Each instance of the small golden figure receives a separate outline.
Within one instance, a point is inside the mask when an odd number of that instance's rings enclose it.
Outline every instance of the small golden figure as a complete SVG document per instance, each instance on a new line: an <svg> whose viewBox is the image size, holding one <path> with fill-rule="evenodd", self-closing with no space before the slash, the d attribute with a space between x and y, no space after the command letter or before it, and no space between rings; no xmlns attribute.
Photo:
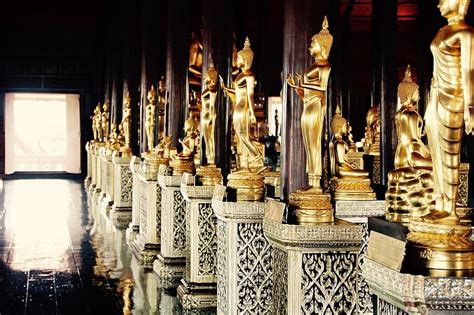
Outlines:
<svg viewBox="0 0 474 315"><path fill-rule="evenodd" d="M165 129L165 118L166 96L166 81L164 77L162 77L159 82L158 87L157 109L158 129L158 143L164 137Z"/></svg>
<svg viewBox="0 0 474 315"><path fill-rule="evenodd" d="M154 148L154 138L155 122L155 118L156 96L157 94L153 84L148 92L147 96L148 102L145 109L145 128L147 140L147 152L151 152Z"/></svg>
<svg viewBox="0 0 474 315"><path fill-rule="evenodd" d="M375 194L370 186L369 173L363 170L358 168L347 160L347 154L349 151L349 146L345 140L349 135L349 124L346 119L342 116L338 105L331 121L331 129L333 133L333 140L330 144L330 150L331 172L333 176L329 184L329 188L332 193L335 200L375 200Z"/></svg>
<svg viewBox="0 0 474 315"><path fill-rule="evenodd" d="M131 113L131 100L129 92L128 91L124 99L123 106L123 111L122 120L120 124L119 125L119 130L122 130L118 134L123 136L123 144L121 150L122 152L127 153L131 151L130 146L131 118L132 120Z"/></svg>
<svg viewBox="0 0 474 315"><path fill-rule="evenodd" d="M208 165L196 168L196 176L203 185L212 186L221 183L222 178L220 169L215 167L215 137L214 133L216 116L215 104L217 95L217 86L218 74L211 60L207 73L204 77L205 89L202 94L202 104L200 124L200 131L203 137L205 148L205 155Z"/></svg>
<svg viewBox="0 0 474 315"><path fill-rule="evenodd" d="M106 100L103 105L103 111L101 115L101 122L102 136L103 142L107 142L109 135L109 111L110 105L108 100Z"/></svg>
<svg viewBox="0 0 474 315"><path fill-rule="evenodd" d="M93 134L95 143L96 142L100 142L102 141L102 137L101 118L101 107L100 103L98 103L94 110L94 114L92 117Z"/></svg>
<svg viewBox="0 0 474 315"><path fill-rule="evenodd" d="M228 186L237 190L237 200L260 200L264 194L264 177L257 173L266 169L263 165L263 159L262 155L251 139L250 132L250 124L256 124L256 118L254 112L254 88L256 84L255 76L251 69L254 55L250 47L250 42L247 36L244 44L244 48L237 53L237 65L241 72L238 74L233 83L233 88L225 87L222 77L220 78L221 86L228 97L231 98L233 105L233 127L235 131L235 136L237 151L237 171L230 174L228 178L229 179ZM249 167L256 166L254 170Z"/></svg>
<svg viewBox="0 0 474 315"><path fill-rule="evenodd" d="M306 155L306 171L308 174L309 183L310 187L303 188L295 192L290 195L290 204L297 208L295 212L299 223L312 223L333 222L333 212L329 194L323 193L320 183L322 172L321 144L323 136L322 133L326 112L326 103L328 82L331 69L328 59L333 42L333 38L328 29L329 25L326 16L322 24L322 30L312 37L311 45L309 51L314 60L313 64L305 70L304 75L296 74L294 78L290 73L287 77L287 84L294 89L303 102L304 106L301 118L301 128Z"/></svg>
<svg viewBox="0 0 474 315"><path fill-rule="evenodd" d="M170 165L173 169L173 175L180 175L185 172L193 174L194 170L194 155L197 149L199 141L199 131L197 122L189 114L189 118L185 122L184 126L184 130L186 134L184 138L178 140L182 145L182 151L179 153L172 156L172 160Z"/></svg>
<svg viewBox="0 0 474 315"><path fill-rule="evenodd" d="M447 19L448 24L439 30L431 44L431 49L434 61L433 66L433 75L429 100L425 117L428 140L433 166L434 191L436 204L435 209L417 221L410 223L409 228L407 255L412 265L441 270L462 270L457 274L470 273L474 270L474 243L470 237L472 231L470 225L461 225L456 210L460 172L460 153L463 128L468 133L472 133L474 122L474 29L465 23L464 19L469 5L469 0L440 0L438 6L442 16Z"/></svg>
<svg viewBox="0 0 474 315"><path fill-rule="evenodd" d="M398 85L398 110L395 118L395 122L398 141L394 162L396 168L388 173L388 188L386 194L387 207L386 212L386 219L391 221L400 222L409 222L413 218L422 216L433 210L434 204L433 195L432 164L430 152L421 139L424 136L423 131L423 121L417 110L417 106L419 99L419 87L411 78L410 66L408 66L406 71L404 80Z"/></svg>
<svg viewBox="0 0 474 315"><path fill-rule="evenodd" d="M380 155L380 106L371 106L367 113L366 118L366 129L364 145L365 150L367 154L372 155Z"/></svg>
<svg viewBox="0 0 474 315"><path fill-rule="evenodd" d="M217 95L217 85L218 75L211 60L209 68L204 78L205 89L202 94L202 106L200 124L200 128L205 144L206 150L205 154L208 164L215 165L215 139L214 132L216 116L215 104Z"/></svg>

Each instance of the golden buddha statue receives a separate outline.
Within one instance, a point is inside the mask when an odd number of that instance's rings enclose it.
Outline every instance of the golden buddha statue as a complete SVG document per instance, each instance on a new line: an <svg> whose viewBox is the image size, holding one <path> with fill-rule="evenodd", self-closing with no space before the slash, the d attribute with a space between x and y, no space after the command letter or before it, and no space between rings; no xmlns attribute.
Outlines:
<svg viewBox="0 0 474 315"><path fill-rule="evenodd" d="M101 115L101 122L102 136L103 142L107 142L109 135L109 111L110 105L108 100L106 100L103 105L103 111Z"/></svg>
<svg viewBox="0 0 474 315"><path fill-rule="evenodd" d="M100 142L102 141L102 137L101 118L101 107L100 103L98 103L94 110L94 114L92 117L92 125L94 141L96 142Z"/></svg>
<svg viewBox="0 0 474 315"><path fill-rule="evenodd" d="M389 172L388 177L388 188L386 194L387 207L385 216L387 220L398 222L409 222L414 218L423 216L433 210L434 204L433 195L432 164L430 152L421 139L424 136L423 131L423 121L417 110L417 106L419 99L419 87L411 78L410 65L405 72L405 77L398 87L398 104L397 113L395 117L395 124L398 141L394 159L394 163L395 169Z"/></svg>
<svg viewBox="0 0 474 315"><path fill-rule="evenodd" d="M117 150L120 148L121 144L119 141L119 139L117 131L117 125L114 121L111 125L111 127L108 141L106 146L107 150L106 152L110 155L112 152Z"/></svg>
<svg viewBox="0 0 474 315"><path fill-rule="evenodd" d="M165 118L166 96L166 81L164 77L162 76L159 82L158 87L157 109L158 131L158 143L164 137L165 129Z"/></svg>
<svg viewBox="0 0 474 315"><path fill-rule="evenodd" d="M215 165L215 139L214 132L216 116L215 104L217 95L217 85L218 75L211 60L207 73L204 77L204 82L205 88L202 94L202 106L200 124L200 129L206 146L205 154L208 164Z"/></svg>
<svg viewBox="0 0 474 315"><path fill-rule="evenodd" d="M456 212L456 200L458 196L460 157L461 143L463 128L470 134L474 128L474 29L466 24L464 20L469 4L469 0L440 0L438 6L442 16L446 18L448 22L436 35L431 44L431 49L434 61L433 68L433 75L429 99L425 117L429 148L432 157L434 190L436 204L435 209L428 214L409 224L409 229L407 253L409 260L413 265L420 266L430 269L447 270L461 270L458 275L464 272L471 273L474 268L474 243L469 237L472 232L471 226L461 224Z"/></svg>
<svg viewBox="0 0 474 315"><path fill-rule="evenodd" d="M131 98L129 93L128 91L124 99L123 106L122 122L119 125L119 130L121 130L122 131L118 133L123 135L123 144L121 150L122 152L126 153L131 152L130 145L131 120L132 119L131 114Z"/></svg>
<svg viewBox="0 0 474 315"><path fill-rule="evenodd" d="M372 105L369 109L366 116L366 127L365 140L364 145L366 153L370 155L380 155L380 107Z"/></svg>
<svg viewBox="0 0 474 315"><path fill-rule="evenodd" d="M301 118L301 128L306 155L306 170L309 180L309 187L303 188L295 192L290 195L290 205L297 208L295 212L299 223L310 223L333 222L333 212L330 200L330 195L323 192L320 183L322 172L321 144L323 136L322 132L326 113L326 103L328 82L331 69L328 59L331 48L333 42L333 38L328 29L329 25L326 16L322 24L322 30L312 37L311 45L309 51L314 61L305 71L303 75L297 74L293 77L290 73L287 77L287 84L294 89L303 102L304 106Z"/></svg>
<svg viewBox="0 0 474 315"><path fill-rule="evenodd" d="M154 148L154 140L155 120L155 116L156 98L157 94L153 84L148 92L147 97L148 102L145 109L145 129L147 140L147 152L151 152Z"/></svg>
<svg viewBox="0 0 474 315"><path fill-rule="evenodd" d="M216 116L215 104L217 95L217 86L218 74L211 60L208 70L203 79L205 87L204 91L202 93L202 105L200 123L200 131L205 144L205 156L207 160L207 165L204 167L198 167L196 170L196 177L203 185L212 186L221 183L222 178L220 169L215 166L215 137L214 133Z"/></svg>
<svg viewBox="0 0 474 315"><path fill-rule="evenodd" d="M199 142L199 133L198 124L195 119L192 118L190 114L188 119L185 121L184 125L185 137L178 140L182 147L182 151L179 153L172 156L172 160L170 165L173 169L173 175L180 175L185 172L190 173L194 173L194 155L196 152Z"/></svg>
<svg viewBox="0 0 474 315"><path fill-rule="evenodd" d="M329 146L330 150L330 157L332 178L329 183L329 189L333 195L334 200L375 200L375 194L370 186L370 181L368 172L358 168L347 160L347 154L349 151L349 146L345 140L349 135L349 124L346 119L342 116L338 105L331 121L331 128L333 135L333 139Z"/></svg>
<svg viewBox="0 0 474 315"><path fill-rule="evenodd" d="M237 153L237 170L229 175L229 181L228 186L237 190L237 200L259 200L263 197L264 191L264 178L258 173L266 169L263 165L263 159L262 155L251 139L250 130L250 124L256 124L256 118L254 112L254 88L256 84L255 77L251 69L254 55L250 47L250 42L247 36L244 44L244 48L237 53L237 65L240 71L233 82L233 88L225 87L222 77L220 78L221 86L225 93L231 100L233 104L233 126L235 133L235 137ZM253 167L250 167L251 163Z"/></svg>

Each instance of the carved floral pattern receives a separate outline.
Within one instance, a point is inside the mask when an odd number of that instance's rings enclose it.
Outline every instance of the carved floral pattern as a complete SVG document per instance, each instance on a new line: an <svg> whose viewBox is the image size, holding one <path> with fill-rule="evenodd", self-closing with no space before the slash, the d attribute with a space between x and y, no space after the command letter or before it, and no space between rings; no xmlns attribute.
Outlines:
<svg viewBox="0 0 474 315"><path fill-rule="evenodd" d="M227 312L227 290L226 283L227 278L226 276L227 254L226 232L226 228L227 222L218 219L217 228L217 272L216 276L217 278L217 306L225 315Z"/></svg>
<svg viewBox="0 0 474 315"><path fill-rule="evenodd" d="M359 252L358 259L359 268L358 269L358 313L360 314L373 313L373 307L368 285L365 280L362 273L362 269L361 269L364 264L367 251L368 240L369 234L368 229L368 225L369 224L365 223L361 225L363 226L362 233L363 231L362 238L362 244Z"/></svg>
<svg viewBox="0 0 474 315"><path fill-rule="evenodd" d="M237 307L239 312L243 314L269 314L272 300L272 269L271 265L272 255L272 248L263 233L263 227L262 223L239 223L237 229L237 290L239 298Z"/></svg>
<svg viewBox="0 0 474 315"><path fill-rule="evenodd" d="M288 254L285 252L277 248L273 248L273 292L272 292L274 301L273 302L273 309L272 314L287 314L288 298L288 292L287 288L288 280Z"/></svg>
<svg viewBox="0 0 474 315"><path fill-rule="evenodd" d="M378 314L383 315L405 315L409 314L405 312L401 309L392 304L391 304L384 300L379 298L377 298L377 304Z"/></svg>
<svg viewBox="0 0 474 315"><path fill-rule="evenodd" d="M139 200L140 226L140 234L144 237L146 237L147 227L147 202L146 189L146 185L143 181L139 181Z"/></svg>
<svg viewBox="0 0 474 315"><path fill-rule="evenodd" d="M302 261L303 272L302 277L302 284L303 302L301 306L301 310L303 314L349 314L354 313L357 305L357 294L356 290L357 272L357 254L346 252L348 253L331 253L303 254Z"/></svg>
<svg viewBox="0 0 474 315"><path fill-rule="evenodd" d="M161 217L162 199L162 189L160 185L156 185L156 235L157 243L161 243Z"/></svg>
<svg viewBox="0 0 474 315"><path fill-rule="evenodd" d="M198 275L214 275L216 268L216 255L217 249L216 232L216 228L214 212L210 203L199 203L199 215L198 219L199 233L198 247L199 259Z"/></svg>
<svg viewBox="0 0 474 315"><path fill-rule="evenodd" d="M185 224L186 210L186 203L180 191L174 191L174 208L173 206L174 211L173 230L174 237L173 238L173 249L177 251L184 251L186 248L186 228Z"/></svg>
<svg viewBox="0 0 474 315"><path fill-rule="evenodd" d="M126 203L128 203L132 201L132 174L129 166L127 165L121 165L120 167L121 181L121 187L120 196L121 202Z"/></svg>

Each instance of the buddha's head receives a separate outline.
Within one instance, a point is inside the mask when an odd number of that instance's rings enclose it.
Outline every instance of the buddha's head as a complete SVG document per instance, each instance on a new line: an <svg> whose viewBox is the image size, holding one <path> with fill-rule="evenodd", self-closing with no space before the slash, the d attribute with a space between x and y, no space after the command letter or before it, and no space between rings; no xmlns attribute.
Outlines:
<svg viewBox="0 0 474 315"><path fill-rule="evenodd" d="M371 106L367 113L366 117L367 131L369 133L370 137L374 137L376 134L380 132L380 108L377 104L376 106Z"/></svg>
<svg viewBox="0 0 474 315"><path fill-rule="evenodd" d="M190 112L188 119L185 121L184 126L184 130L187 135L190 135L196 132L198 127L198 125L195 119L193 119L191 114Z"/></svg>
<svg viewBox="0 0 474 315"><path fill-rule="evenodd" d="M325 15L322 25L322 30L318 33L313 36L312 39L311 45L309 49L311 55L316 59L327 60L333 43L333 37L330 33L328 29L329 26L328 21Z"/></svg>
<svg viewBox="0 0 474 315"><path fill-rule="evenodd" d="M147 94L147 98L150 104L155 104L156 102L156 96L157 94L153 84L151 87Z"/></svg>
<svg viewBox="0 0 474 315"><path fill-rule="evenodd" d="M467 12L469 6L470 0L440 0L438 5L441 15L449 20L463 20Z"/></svg>
<svg viewBox="0 0 474 315"><path fill-rule="evenodd" d="M127 90L127 93L124 99L123 105L125 106L123 107L129 108L131 103L131 99L130 94Z"/></svg>
<svg viewBox="0 0 474 315"><path fill-rule="evenodd" d="M250 47L250 42L248 37L247 36L244 44L244 48L237 53L237 66L240 68L251 68L253 60L254 54Z"/></svg>
<svg viewBox="0 0 474 315"><path fill-rule="evenodd" d="M103 105L103 112L108 112L110 107L110 104L108 100L106 100Z"/></svg>
<svg viewBox="0 0 474 315"><path fill-rule="evenodd" d="M348 134L348 128L349 128L347 120L342 116L341 111L339 105L337 105L335 113L332 118L331 121L331 129L333 133L336 138L344 136Z"/></svg>
<svg viewBox="0 0 474 315"><path fill-rule="evenodd" d="M158 84L158 89L161 94L165 92L166 90L166 81L164 76L162 76Z"/></svg>
<svg viewBox="0 0 474 315"><path fill-rule="evenodd" d="M215 87L217 84L218 74L216 70L212 61L212 59L209 64L209 66L205 76L204 77L204 83L209 87Z"/></svg>
<svg viewBox="0 0 474 315"><path fill-rule="evenodd" d="M419 87L416 83L411 80L411 74L410 65L408 65L406 70L404 79L398 86L398 96L400 105L416 105L419 100Z"/></svg>

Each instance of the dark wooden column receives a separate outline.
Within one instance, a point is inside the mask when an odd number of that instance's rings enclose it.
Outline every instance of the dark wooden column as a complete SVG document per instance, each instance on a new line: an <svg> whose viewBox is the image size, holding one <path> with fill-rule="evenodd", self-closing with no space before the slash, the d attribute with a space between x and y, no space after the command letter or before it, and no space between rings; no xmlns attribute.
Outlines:
<svg viewBox="0 0 474 315"><path fill-rule="evenodd" d="M122 47L123 57L123 96L125 97L128 91L131 98L132 121L131 130L131 136L130 143L133 154L138 155L140 154L138 136L137 130L138 130L140 115L140 94L139 89L141 68L140 61L140 30L138 18L139 18L139 6L137 2L128 0L122 2L122 9L126 18L123 19L124 23ZM123 99L118 101L123 105ZM123 111L123 106L121 108Z"/></svg>
<svg viewBox="0 0 474 315"><path fill-rule="evenodd" d="M139 135L140 149L142 153L146 148L146 139L144 126L145 108L147 101L147 93L153 83L156 90L159 80L164 73L164 69L166 50L166 34L162 29L166 22L166 17L163 12L165 5L161 2L150 0L143 0L141 10L141 67L140 90L140 121L139 119L140 128ZM156 12L162 11L161 15L157 18ZM157 140L157 131L155 131L155 144Z"/></svg>
<svg viewBox="0 0 474 315"><path fill-rule="evenodd" d="M184 135L182 131L187 112L187 107L189 102L187 81L189 61L189 46L190 42L189 19L189 0L178 1L174 0L168 0L168 7L167 49L166 66L166 83L168 95L168 104L166 110L166 117L167 121L166 134L172 136L174 145L178 147L178 139Z"/></svg>
<svg viewBox="0 0 474 315"><path fill-rule="evenodd" d="M395 124L394 120L396 111L397 95L397 76L396 72L397 68L395 52L396 48L397 16L397 1L373 0L372 5L372 23L373 45L373 54L374 58L373 63L373 105L380 105L381 123L381 184L386 186L387 178L387 174L393 167L393 154L396 150L397 140L395 131Z"/></svg>
<svg viewBox="0 0 474 315"><path fill-rule="evenodd" d="M203 0L203 69L203 74L207 72L211 57L217 71L229 86L231 81L232 53L232 34L233 16L232 12L233 8L229 6L222 6L220 0ZM216 165L221 168L225 181L230 171L230 155L231 105L229 100L225 98L223 92L219 89L218 96L216 102L216 111L217 115L215 128L216 156ZM202 145L204 141L201 141L201 153L205 149ZM201 154L201 158L204 159L204 154ZM201 162L207 162L202 160Z"/></svg>
<svg viewBox="0 0 474 315"><path fill-rule="evenodd" d="M312 36L316 33L320 31L324 15L328 15L329 5L329 1L295 0L284 0L283 63L283 74L286 79L287 74L303 73L313 60L308 51ZM285 82L283 86L283 104L282 125L281 132L282 136L281 153L281 195L283 200L288 200L289 194L294 191L302 187L307 185L306 164L306 159L300 125L301 116L303 108L303 103L293 90L292 91ZM331 30L331 21L329 21L329 30Z"/></svg>

